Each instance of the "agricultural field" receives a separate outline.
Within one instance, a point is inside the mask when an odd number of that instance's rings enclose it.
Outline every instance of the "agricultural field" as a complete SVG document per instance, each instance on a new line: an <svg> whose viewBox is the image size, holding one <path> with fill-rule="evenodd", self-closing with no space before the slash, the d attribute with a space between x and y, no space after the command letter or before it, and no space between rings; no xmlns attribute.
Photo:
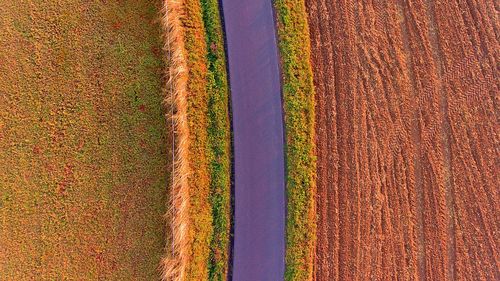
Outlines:
<svg viewBox="0 0 500 281"><path fill-rule="evenodd" d="M136 0L132 1L34 1L4 0L0 6L0 158L0 280L160 280L159 267L168 235L164 217L168 200L167 189L170 184L171 135L164 107L164 61L160 23L159 1Z"/></svg>
<svg viewBox="0 0 500 281"><path fill-rule="evenodd" d="M374 280L500 280L499 257L500 207L498 168L500 153L498 94L499 23L496 3L484 0L345 1L323 0L290 0L225 2L218 0L67 0L49 1L3 0L0 12L0 280L113 280L218 281L231 280L233 258L236 176L246 179L251 187L240 202L264 202L275 208L257 208L250 203L241 214L247 244L238 253L253 265L238 264L250 275L262 248L274 252L264 274L273 269L287 281ZM240 115L240 136L232 131L230 75ZM248 141L234 152L233 134ZM225 30L237 35L226 43ZM244 162L242 173L232 165ZM259 150L268 139L271 148ZM272 223L277 228L255 227ZM279 193L279 201L267 189Z"/></svg>
<svg viewBox="0 0 500 281"><path fill-rule="evenodd" d="M312 0L306 1L310 27L314 81L316 91L317 209L318 218L315 280L496 280L500 279L498 245L499 220L498 165L500 141L498 137L498 14L492 1L342 1Z"/></svg>

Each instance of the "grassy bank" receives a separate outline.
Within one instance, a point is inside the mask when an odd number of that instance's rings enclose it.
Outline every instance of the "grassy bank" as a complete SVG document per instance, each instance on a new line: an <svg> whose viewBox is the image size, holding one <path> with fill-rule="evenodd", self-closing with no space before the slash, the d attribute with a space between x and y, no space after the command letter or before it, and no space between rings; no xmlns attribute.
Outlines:
<svg viewBox="0 0 500 281"><path fill-rule="evenodd" d="M209 262L209 280L225 280L227 276L229 252L230 213L231 191L230 187L231 165L231 138L229 112L229 93L221 19L217 0L202 0L203 19L205 25L208 68L207 82L208 104L208 128L210 187L213 222L213 235L211 241L211 250Z"/></svg>
<svg viewBox="0 0 500 281"><path fill-rule="evenodd" d="M287 210L286 265L285 280L294 280L299 281L312 280L316 234L315 195L315 181L316 165L314 135L314 91L310 61L310 39L304 0L276 0L274 3L278 21L278 27L279 45L282 67L284 109L285 113L287 186L287 193L288 205Z"/></svg>
<svg viewBox="0 0 500 281"><path fill-rule="evenodd" d="M209 200L210 192L207 152L208 100L206 89L207 69L205 36L200 3L196 0L183 0L179 1L166 1L166 14L164 19L167 23L166 34L168 51L171 57L170 73L171 87L169 91L175 95L172 101L175 108L176 134L175 150L176 160L174 175L175 184L172 191L174 199L172 203L174 224L172 228L174 234L173 251L166 259L164 273L164 280L206 280L208 275L207 270L207 263L210 252L210 241L213 232L211 208Z"/></svg>
<svg viewBox="0 0 500 281"><path fill-rule="evenodd" d="M165 189L169 181L169 131L162 104L163 68L158 10L153 1L140 0L134 1L28 1L5 0L0 7L0 175L0 280L157 280L160 275L158 268L165 242L165 226L163 218L167 196Z"/></svg>
<svg viewBox="0 0 500 281"><path fill-rule="evenodd" d="M180 179L186 178L185 182L176 187L178 198L185 198L174 205L177 210L176 216L184 221L174 226L174 232L182 233L181 223L189 230L184 238L178 237L177 245L178 251L170 258L181 262L169 261L166 272L170 272L170 276L166 275L164 279L177 278L174 280L225 280L227 270L230 217L230 133L228 107L228 90L225 66L224 49L217 1L205 0L184 0L178 2L168 1L172 4L167 14L171 22L167 30L179 38L170 40L180 40L170 45L171 52L180 52L183 62L178 64L176 76L182 82L175 84L173 90L176 94L176 101L185 100L185 104L181 105L177 102L177 120L185 120L186 128L178 132L178 138L184 146L178 149L178 162L188 166L176 176ZM180 211L183 205L187 205L187 212Z"/></svg>

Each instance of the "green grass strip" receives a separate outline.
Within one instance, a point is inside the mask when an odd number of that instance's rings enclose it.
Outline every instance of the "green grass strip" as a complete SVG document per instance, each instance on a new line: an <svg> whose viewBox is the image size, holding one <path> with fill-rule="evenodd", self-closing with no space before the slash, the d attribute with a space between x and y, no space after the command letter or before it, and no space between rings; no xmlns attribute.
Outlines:
<svg viewBox="0 0 500 281"><path fill-rule="evenodd" d="M201 0L206 36L208 69L207 79L208 105L208 119L209 171L211 179L210 186L210 201L212 206L213 226L213 235L211 241L210 256L208 268L209 272L209 280L226 280L228 267L229 251L230 211L230 167L231 163L230 152L231 137L228 105L229 99L229 94L225 60L225 54L218 0Z"/></svg>
<svg viewBox="0 0 500 281"><path fill-rule="evenodd" d="M304 0L275 0L274 5L277 14L279 45L282 66L284 109L285 113L287 182L288 210L287 217L286 236L286 263L285 280L292 280L297 281L312 280L316 232L315 196L316 190L316 164L314 134L315 107L314 100L314 90L310 58L310 43L308 23Z"/></svg>

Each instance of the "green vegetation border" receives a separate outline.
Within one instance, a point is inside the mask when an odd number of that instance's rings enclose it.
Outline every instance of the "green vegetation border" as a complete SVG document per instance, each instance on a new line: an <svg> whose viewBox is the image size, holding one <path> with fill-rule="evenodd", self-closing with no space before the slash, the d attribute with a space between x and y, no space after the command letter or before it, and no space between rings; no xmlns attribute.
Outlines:
<svg viewBox="0 0 500 281"><path fill-rule="evenodd" d="M285 280L292 280L296 281L313 280L313 269L316 240L316 217L315 206L316 184L316 163L314 135L315 109L312 69L310 61L310 41L306 10L304 0L275 0L274 5L277 17L278 41L281 59L286 140L287 201L286 248L286 263Z"/></svg>
<svg viewBox="0 0 500 281"><path fill-rule="evenodd" d="M226 280L229 260L229 254L231 199L231 139L229 109L229 92L225 57L224 40L218 0L201 0L206 37L208 70L207 77L208 109L208 127L210 190L210 202L212 206L213 226L213 234L210 247L209 272L209 280Z"/></svg>

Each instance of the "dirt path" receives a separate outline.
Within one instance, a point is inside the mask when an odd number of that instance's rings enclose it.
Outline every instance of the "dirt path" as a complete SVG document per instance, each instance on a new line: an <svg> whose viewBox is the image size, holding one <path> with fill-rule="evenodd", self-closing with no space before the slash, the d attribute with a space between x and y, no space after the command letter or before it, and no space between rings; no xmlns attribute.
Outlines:
<svg viewBox="0 0 500 281"><path fill-rule="evenodd" d="M281 93L277 44L273 18L272 1L264 0L247 0L243 1L223 0L223 5L227 43L233 118L235 186L235 198L233 276L233 280L259 280L266 281L283 280L284 273L285 211L284 154Z"/></svg>
<svg viewBox="0 0 500 281"><path fill-rule="evenodd" d="M317 94L318 204L317 280L372 280L376 279L429 280L496 280L500 278L497 234L500 229L497 165L500 153L497 68L498 48L498 16L492 1L345 1L307 0L312 42L312 56Z"/></svg>

